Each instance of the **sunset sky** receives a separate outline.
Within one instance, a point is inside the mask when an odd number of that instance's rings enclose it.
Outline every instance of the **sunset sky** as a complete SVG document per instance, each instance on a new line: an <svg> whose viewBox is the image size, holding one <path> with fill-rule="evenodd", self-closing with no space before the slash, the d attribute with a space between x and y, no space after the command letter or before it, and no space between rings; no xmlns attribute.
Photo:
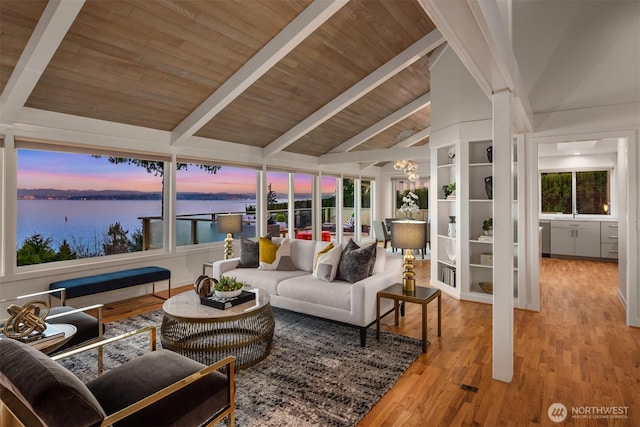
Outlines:
<svg viewBox="0 0 640 427"><path fill-rule="evenodd" d="M108 162L106 157L94 158L86 154L63 153L32 150L18 150L18 177L17 188L22 189L48 188L65 190L120 190L143 191L162 191L162 178L146 172L143 168L133 165L119 164L115 165ZM238 193L255 192L256 184L256 170L224 166L214 175L193 166L184 171L179 171L177 177L177 192L192 192L215 193L219 192ZM279 193L288 193L287 172L268 172L267 182L272 184L272 189ZM303 175L295 184L295 193L311 193L311 176ZM323 193L335 190L335 179L326 176L323 180ZM334 184L328 187L325 182Z"/></svg>

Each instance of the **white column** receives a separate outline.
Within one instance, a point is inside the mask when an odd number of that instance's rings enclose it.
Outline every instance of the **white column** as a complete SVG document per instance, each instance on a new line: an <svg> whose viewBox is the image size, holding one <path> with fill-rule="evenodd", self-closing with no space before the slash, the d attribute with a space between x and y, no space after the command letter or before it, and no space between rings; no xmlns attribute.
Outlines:
<svg viewBox="0 0 640 427"><path fill-rule="evenodd" d="M289 173L288 177L288 230L287 237L291 239L295 239L295 202L294 177L294 173Z"/></svg>
<svg viewBox="0 0 640 427"><path fill-rule="evenodd" d="M513 375L513 324L514 320L513 309L513 291L514 287L513 258L513 234L512 211L513 198L512 171L512 144L511 94L508 89L493 93L493 216L494 232L493 255L494 259L493 268L493 378L505 382L511 382Z"/></svg>
<svg viewBox="0 0 640 427"><path fill-rule="evenodd" d="M8 130L5 134L3 167L0 170L2 177L0 181L2 193L2 211L5 215L0 215L1 220L0 229L3 238L0 238L0 242L3 246L1 253L5 254L1 258L5 265L0 265L0 272L4 273L5 277L12 277L16 269L17 261L17 254L16 249L17 245L22 245L23 242L16 242L17 236L16 228L14 224L17 224L17 153L15 146L14 134L12 130Z"/></svg>
<svg viewBox="0 0 640 427"><path fill-rule="evenodd" d="M321 173L318 175L313 175L312 180L312 228L313 238L318 241L321 240L322 222L322 187L321 189L322 174Z"/></svg>
<svg viewBox="0 0 640 427"><path fill-rule="evenodd" d="M267 199L266 195L268 191L266 181L266 165L263 165L262 169L256 172L256 183L257 187L256 196L256 237L263 236L267 234Z"/></svg>
<svg viewBox="0 0 640 427"><path fill-rule="evenodd" d="M164 237L163 235L164 247L171 253L175 253L177 245L177 227L176 214L177 192L176 188L177 182L177 175L176 171L177 159L176 153L172 154L171 163L164 162L164 178L163 205L164 212L162 213L163 217L163 223Z"/></svg>

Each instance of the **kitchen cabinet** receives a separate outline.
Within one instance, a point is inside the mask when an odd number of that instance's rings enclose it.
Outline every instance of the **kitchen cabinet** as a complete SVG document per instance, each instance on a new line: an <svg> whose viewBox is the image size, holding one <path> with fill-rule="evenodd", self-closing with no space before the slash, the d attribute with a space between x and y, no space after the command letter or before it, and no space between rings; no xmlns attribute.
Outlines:
<svg viewBox="0 0 640 427"><path fill-rule="evenodd" d="M614 221L602 221L600 224L601 228L600 229L601 233L600 237L601 243L601 257L604 258L614 259L618 259L618 223Z"/></svg>
<svg viewBox="0 0 640 427"><path fill-rule="evenodd" d="M600 221L563 221L551 221L551 255L558 255L577 256L584 257L599 258L601 255L601 230Z"/></svg>

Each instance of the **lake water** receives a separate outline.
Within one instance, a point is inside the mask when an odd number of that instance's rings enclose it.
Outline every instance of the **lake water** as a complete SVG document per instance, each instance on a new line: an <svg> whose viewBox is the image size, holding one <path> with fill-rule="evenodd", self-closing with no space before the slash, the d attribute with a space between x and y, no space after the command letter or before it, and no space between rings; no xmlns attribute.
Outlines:
<svg viewBox="0 0 640 427"><path fill-rule="evenodd" d="M95 240L102 241L104 235L108 229L109 225L119 222L124 229L129 231L129 237L137 229L142 229L142 223L139 217L152 216L161 216L161 200L17 200L17 247L21 246L25 239L37 233L52 239L54 249L64 240L80 242L89 243ZM256 205L256 200L211 200L207 201L193 200L178 200L177 209L177 215L237 212L244 212L247 205Z"/></svg>

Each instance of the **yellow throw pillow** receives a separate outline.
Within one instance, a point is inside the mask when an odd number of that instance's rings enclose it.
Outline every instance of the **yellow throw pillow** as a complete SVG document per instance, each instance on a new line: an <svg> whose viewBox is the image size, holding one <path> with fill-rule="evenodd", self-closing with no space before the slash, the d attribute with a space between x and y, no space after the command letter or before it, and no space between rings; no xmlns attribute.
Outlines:
<svg viewBox="0 0 640 427"><path fill-rule="evenodd" d="M317 267L318 259L324 254L328 252L332 249L334 248L333 243L329 243L325 248L318 252L314 261L313 271L314 270L315 271Z"/></svg>
<svg viewBox="0 0 640 427"><path fill-rule="evenodd" d="M276 254L279 246L272 242L272 240L264 237L259 237L259 262L262 263L272 264L276 259Z"/></svg>

